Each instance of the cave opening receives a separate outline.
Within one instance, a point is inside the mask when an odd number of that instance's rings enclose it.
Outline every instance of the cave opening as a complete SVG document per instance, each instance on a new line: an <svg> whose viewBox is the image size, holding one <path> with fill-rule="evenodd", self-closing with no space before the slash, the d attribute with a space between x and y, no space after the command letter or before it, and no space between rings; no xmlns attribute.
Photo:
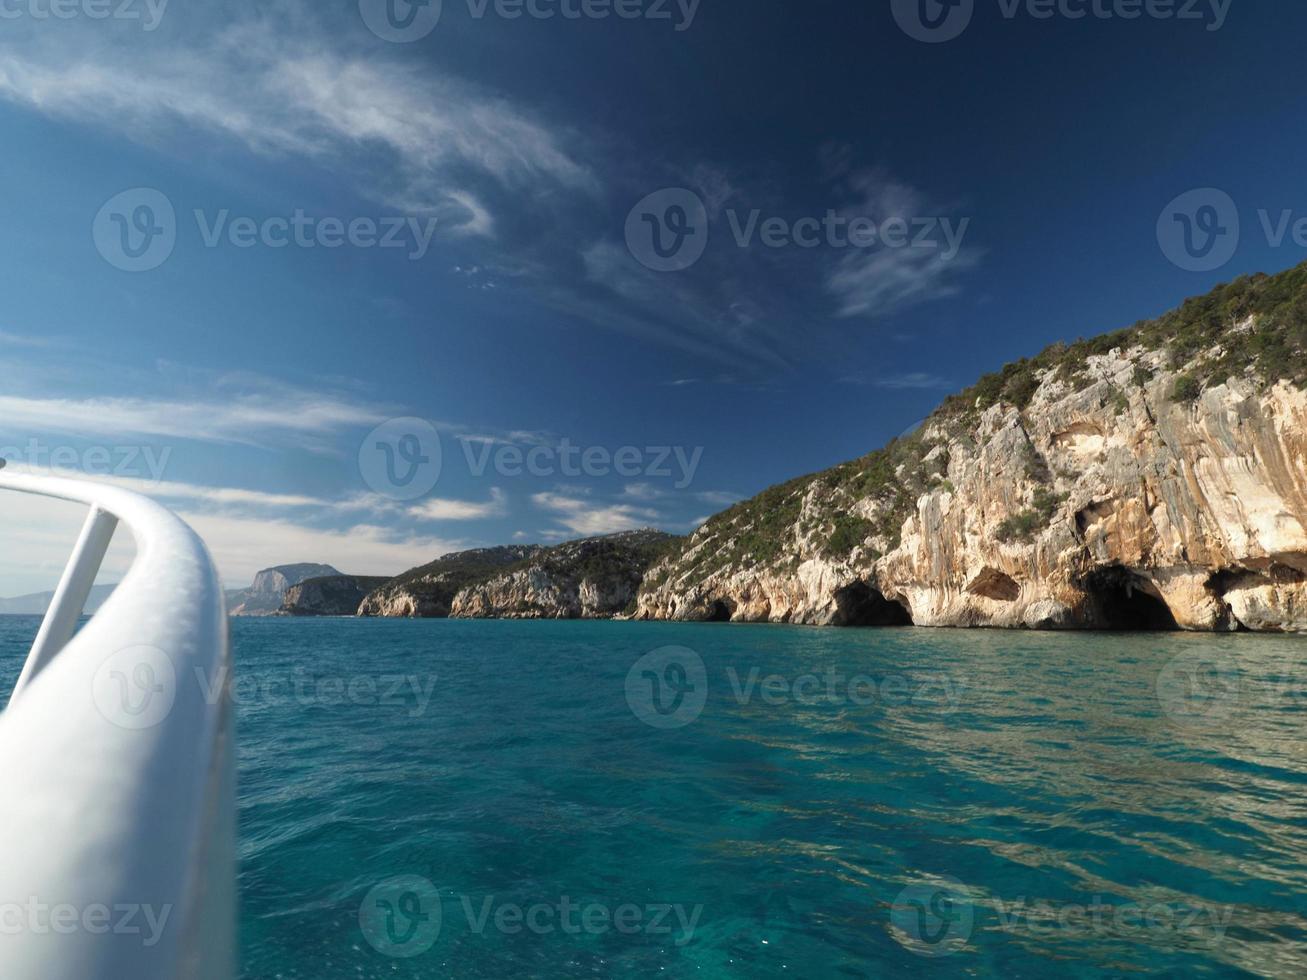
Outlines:
<svg viewBox="0 0 1307 980"><path fill-rule="evenodd" d="M913 625L909 610L899 602L889 600L877 589L863 581L857 581L835 592L834 596L837 610L833 625L848 627L868 627L909 626Z"/></svg>
<svg viewBox="0 0 1307 980"><path fill-rule="evenodd" d="M1178 631L1179 627L1170 609L1152 584L1122 567L1098 569L1085 578L1083 585L1095 607L1099 624L1103 629L1115 631Z"/></svg>
<svg viewBox="0 0 1307 980"><path fill-rule="evenodd" d="M709 613L706 620L708 622L729 622L732 617L732 610L726 601L722 600L716 600L709 609Z"/></svg>

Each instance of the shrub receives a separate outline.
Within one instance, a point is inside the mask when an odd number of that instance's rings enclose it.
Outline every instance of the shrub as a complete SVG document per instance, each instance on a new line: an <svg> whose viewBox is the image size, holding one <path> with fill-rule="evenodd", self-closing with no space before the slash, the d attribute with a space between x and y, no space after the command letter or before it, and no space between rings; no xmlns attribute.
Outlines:
<svg viewBox="0 0 1307 980"><path fill-rule="evenodd" d="M1027 510L1011 516L1002 521L995 531L995 536L1000 542L1007 543L1013 540L1030 541L1033 537L1035 532L1041 525L1039 516L1034 510Z"/></svg>
<svg viewBox="0 0 1307 980"><path fill-rule="evenodd" d="M1042 487L1035 491L1031 508L1010 516L1000 523L995 531L995 538L1005 544L1014 540L1031 541L1037 532L1048 525L1055 513L1057 508L1067 500L1067 494L1056 494Z"/></svg>
<svg viewBox="0 0 1307 980"><path fill-rule="evenodd" d="M1052 478L1046 460L1028 440L1023 446L1021 451L1025 474L1031 480L1038 483L1048 483Z"/></svg>
<svg viewBox="0 0 1307 980"><path fill-rule="evenodd" d="M1178 377L1173 384L1170 396L1172 401L1181 403L1194 401L1202 394L1203 386L1199 379L1192 374L1185 374Z"/></svg>
<svg viewBox="0 0 1307 980"><path fill-rule="evenodd" d="M841 514L836 517L833 530L826 544L825 553L835 557L847 557L853 550L866 542L875 531L875 525L871 521L859 516L847 514Z"/></svg>

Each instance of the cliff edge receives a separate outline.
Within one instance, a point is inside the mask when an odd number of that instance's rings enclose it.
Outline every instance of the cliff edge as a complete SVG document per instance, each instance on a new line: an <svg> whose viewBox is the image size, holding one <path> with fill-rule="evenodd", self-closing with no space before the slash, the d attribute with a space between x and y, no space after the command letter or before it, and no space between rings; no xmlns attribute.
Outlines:
<svg viewBox="0 0 1307 980"><path fill-rule="evenodd" d="M646 577L637 602L639 618L862 625L908 623L922 626L1307 631L1307 265L1277 275L1244 277L1155 320L1091 340L1053 346L1034 359L1019 361L945 402L913 435L855 461L771 489L710 519Z"/></svg>

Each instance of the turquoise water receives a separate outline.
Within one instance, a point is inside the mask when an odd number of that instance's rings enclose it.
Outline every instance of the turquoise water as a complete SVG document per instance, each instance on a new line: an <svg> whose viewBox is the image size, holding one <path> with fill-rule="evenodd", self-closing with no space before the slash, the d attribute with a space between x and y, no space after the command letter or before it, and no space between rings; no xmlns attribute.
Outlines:
<svg viewBox="0 0 1307 980"><path fill-rule="evenodd" d="M1303 975L1307 966L1307 672L1303 639L1247 636L1082 635L902 630L845 631L715 624L317 620L237 620L234 625L240 753L242 975L247 978L916 976ZM8 690L36 622L0 618L0 683Z"/></svg>

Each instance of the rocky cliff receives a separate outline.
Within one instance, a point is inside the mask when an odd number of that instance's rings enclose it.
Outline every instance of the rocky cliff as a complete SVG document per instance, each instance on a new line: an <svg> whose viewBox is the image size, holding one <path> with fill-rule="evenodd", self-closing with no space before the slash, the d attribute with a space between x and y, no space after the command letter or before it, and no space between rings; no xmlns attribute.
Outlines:
<svg viewBox="0 0 1307 980"><path fill-rule="evenodd" d="M1307 631L1307 301L1307 265L1276 276L1245 277L1156 320L1089 341L1057 346L1007 368L946 402L912 435L862 459L776 487L709 520L673 555L649 571L638 599L638 617L834 624L898 624L1048 628L1181 628L1195 630Z"/></svg>
<svg viewBox="0 0 1307 980"><path fill-rule="evenodd" d="M482 581L507 568L529 558L541 550L538 545L485 548L445 555L428 564L409 570L370 592L357 607L360 616L402 617L447 617L456 594L467 585Z"/></svg>
<svg viewBox="0 0 1307 980"><path fill-rule="evenodd" d="M300 563L272 567L258 572L249 588L227 595L229 615L250 616L274 615L279 614L286 590L309 578L341 575L336 569L329 565L309 563Z"/></svg>
<svg viewBox="0 0 1307 980"><path fill-rule="evenodd" d="M387 577L335 575L308 579L287 589L280 610L283 614L297 616L354 616L361 603L369 593L392 580Z"/></svg>
<svg viewBox="0 0 1307 980"><path fill-rule="evenodd" d="M576 541L538 550L536 554L482 582L466 586L453 598L450 616L472 618L574 619L579 618L608 618L634 608L633 602L646 570L679 540L659 530L643 529Z"/></svg>

